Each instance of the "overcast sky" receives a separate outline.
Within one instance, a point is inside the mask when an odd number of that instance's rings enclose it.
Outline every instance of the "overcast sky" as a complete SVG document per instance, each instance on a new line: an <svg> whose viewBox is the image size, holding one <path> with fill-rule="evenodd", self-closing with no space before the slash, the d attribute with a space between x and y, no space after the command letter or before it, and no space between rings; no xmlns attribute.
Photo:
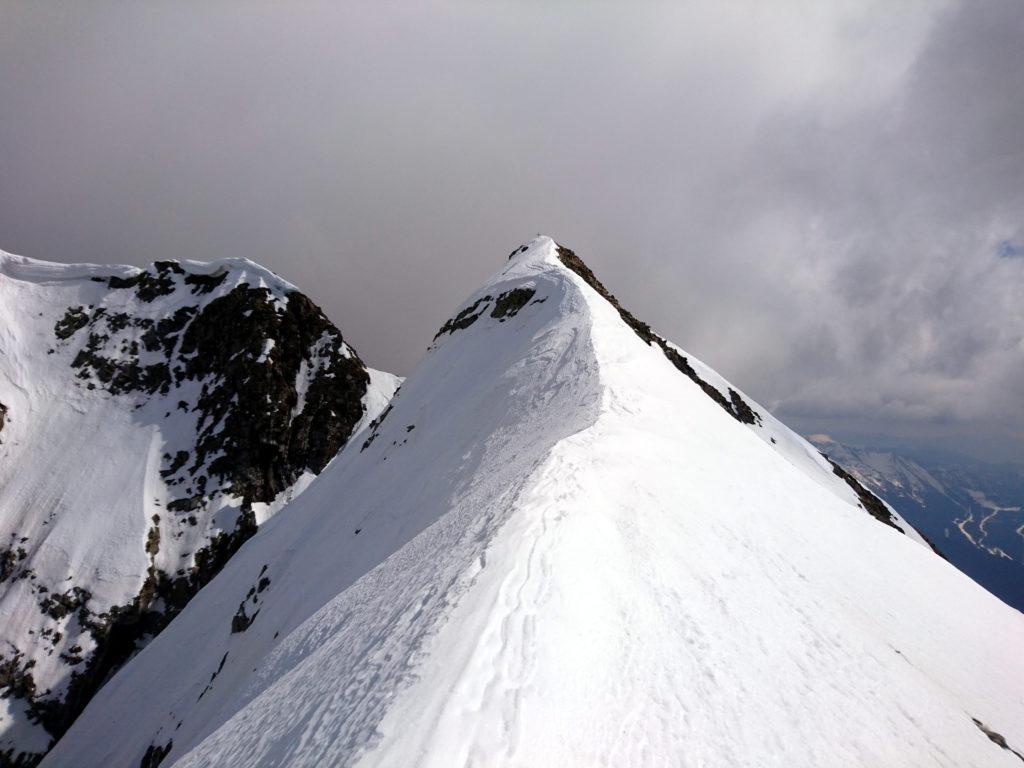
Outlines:
<svg viewBox="0 0 1024 768"><path fill-rule="evenodd" d="M145 264L156 259L249 256L291 280L323 306L370 365L408 374L438 327L518 243L542 231L576 250L629 308L802 431L926 440L990 456L1024 460L1024 10L1018 0L954 2L723 2L658 4L558 2L480 3L56 3L0 1L0 249L48 260Z"/></svg>

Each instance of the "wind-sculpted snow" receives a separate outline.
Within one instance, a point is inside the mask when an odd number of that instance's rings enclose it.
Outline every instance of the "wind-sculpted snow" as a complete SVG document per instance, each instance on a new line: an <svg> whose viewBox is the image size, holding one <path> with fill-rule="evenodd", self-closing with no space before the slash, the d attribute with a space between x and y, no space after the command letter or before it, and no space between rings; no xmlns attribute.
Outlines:
<svg viewBox="0 0 1024 768"><path fill-rule="evenodd" d="M320 310L289 284L250 262L235 259L213 264L158 262L150 269L53 265L0 254L0 397L7 407L0 454L0 685L7 712L0 711L0 763L31 764L71 722L105 678L166 624L266 518L326 465L359 426L375 416L394 388L390 378L367 370Z"/></svg>
<svg viewBox="0 0 1024 768"><path fill-rule="evenodd" d="M686 765L711 766L1016 765L1023 737L1024 619L933 554L897 516L908 536L872 518L853 489L816 450L703 365L668 343L648 343L602 293L561 261L554 241L540 237L515 252L509 264L461 307L364 441L347 447L285 514L271 519L156 640L119 672L47 758L45 765L304 766ZM730 389L761 419L750 423L734 410ZM681 370L666 348L684 358L700 382ZM725 407L705 387L724 395Z"/></svg>

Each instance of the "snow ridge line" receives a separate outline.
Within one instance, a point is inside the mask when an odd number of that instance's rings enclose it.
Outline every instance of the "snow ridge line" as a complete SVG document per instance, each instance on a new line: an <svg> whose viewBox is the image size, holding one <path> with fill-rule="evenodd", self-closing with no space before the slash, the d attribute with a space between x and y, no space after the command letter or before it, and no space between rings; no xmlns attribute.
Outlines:
<svg viewBox="0 0 1024 768"><path fill-rule="evenodd" d="M349 763L377 743L392 700L422 677L418 659L427 658L436 633L448 624L446 617L481 576L494 580L488 547L516 515L521 494L531 489L537 471L549 463L553 447L595 423L602 393L593 389L597 371L589 336L589 306L567 271L555 264L532 263L523 271L498 276L494 282L503 290L531 284L548 303L535 311L540 325L534 336L518 336L531 350L528 359L515 359L511 374L527 385L511 390L516 403L515 433L494 432L471 465L491 468L476 472L468 485L459 480L452 490L461 501L295 628L260 663L268 671L247 684L240 707L212 733L198 734L199 744L182 736L179 749L185 750L181 765L214 765L232 755L243 763L260 759L264 748L272 750L274 725L263 718L289 690L309 690L326 676L346 680L343 704L331 692L324 693L336 715L339 707L352 714L327 722L316 703L306 715L310 736L321 727L331 730L318 759L331 763ZM359 457L353 454L352 467L393 457L387 445L392 431L406 435L404 424L413 422L417 399L415 374L394 402L394 409L379 428L381 437ZM240 744L231 736L236 731L265 733L265 744ZM493 344L473 329L470 348L488 348ZM373 607L376 595L391 590L389 605ZM537 441L553 438L552 446L531 457ZM464 675L450 676L444 690L458 687ZM466 649L463 666L472 663L473 651ZM574 317L573 328L561 323L564 316ZM519 479L508 488L508 470ZM428 552L450 552L440 561ZM496 328L502 319L487 319ZM434 354L446 356L440 347Z"/></svg>

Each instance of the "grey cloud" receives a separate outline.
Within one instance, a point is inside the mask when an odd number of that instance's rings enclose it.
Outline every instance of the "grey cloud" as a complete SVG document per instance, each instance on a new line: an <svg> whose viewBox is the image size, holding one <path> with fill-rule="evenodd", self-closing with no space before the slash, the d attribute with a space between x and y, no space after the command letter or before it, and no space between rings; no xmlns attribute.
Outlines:
<svg viewBox="0 0 1024 768"><path fill-rule="evenodd" d="M1024 315L1020 301L1024 278L1020 264L997 258L1007 238L1018 236L1023 199L1024 143L1014 128L1024 117L1024 73L1014 61L1024 30L1013 3L959 6L939 21L903 85L876 108L857 112L849 121L823 129L817 104L780 115L768 128L767 144L784 148L777 155L792 159L795 166L769 169L776 197L789 205L802 197L798 211L819 224L828 244L817 256L825 263L815 293L832 298L825 323L846 331L835 366L821 378L794 386L780 404L783 413L851 416L859 412L865 419L975 423L979 429L1019 431L1024 415Z"/></svg>
<svg viewBox="0 0 1024 768"><path fill-rule="evenodd" d="M1024 70L1018 63L1024 16L1007 0L963 3L578 3L404 4L122 3L0 4L0 248L52 260L145 263L156 259L249 256L288 277L320 302L370 363L406 374L443 320L517 242L541 230L573 246L635 312L794 423L828 431L833 423L1000 445L1000 456L1024 456L1024 259L1014 258L1024 240Z"/></svg>

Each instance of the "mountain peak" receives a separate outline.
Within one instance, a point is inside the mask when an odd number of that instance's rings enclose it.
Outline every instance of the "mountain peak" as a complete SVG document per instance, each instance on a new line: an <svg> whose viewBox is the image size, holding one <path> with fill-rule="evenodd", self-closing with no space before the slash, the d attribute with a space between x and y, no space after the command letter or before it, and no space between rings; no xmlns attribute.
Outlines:
<svg viewBox="0 0 1024 768"><path fill-rule="evenodd" d="M47 759L53 765L97 766L163 758L177 766L541 764L603 760L613 765L672 764L682 755L709 764L805 765L943 761L959 765L994 765L1007 756L977 723L1014 746L1022 742L1024 716L1015 682L1024 670L1015 649L1024 639L1021 618L929 551L911 527L745 394L628 313L569 250L546 238L530 242L458 308L357 449L344 451L287 510L242 549L174 622L109 682Z"/></svg>
<svg viewBox="0 0 1024 768"><path fill-rule="evenodd" d="M523 243L515 248L509 255L508 260L523 261L527 261L532 259L541 260L549 259L553 255L558 244L550 237L539 233L537 236Z"/></svg>
<svg viewBox="0 0 1024 768"><path fill-rule="evenodd" d="M105 678L165 626L265 521L301 492L363 426L377 416L397 386L393 377L368 369L321 310L291 284L249 260L159 261L147 268L51 263L0 253L0 326L6 330L0 360L0 597L0 665L7 681L8 714L0 717L0 764L8 750L38 755L65 730Z"/></svg>

